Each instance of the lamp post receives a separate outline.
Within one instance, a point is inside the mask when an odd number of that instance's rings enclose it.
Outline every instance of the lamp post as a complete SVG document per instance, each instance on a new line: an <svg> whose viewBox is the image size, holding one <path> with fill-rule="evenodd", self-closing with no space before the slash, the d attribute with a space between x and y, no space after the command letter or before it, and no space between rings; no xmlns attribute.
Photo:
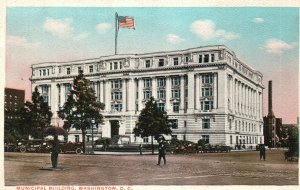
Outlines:
<svg viewBox="0 0 300 190"><path fill-rule="evenodd" d="M92 149L91 153L94 154L94 136L93 129L95 121L94 119L91 120L92 126Z"/></svg>

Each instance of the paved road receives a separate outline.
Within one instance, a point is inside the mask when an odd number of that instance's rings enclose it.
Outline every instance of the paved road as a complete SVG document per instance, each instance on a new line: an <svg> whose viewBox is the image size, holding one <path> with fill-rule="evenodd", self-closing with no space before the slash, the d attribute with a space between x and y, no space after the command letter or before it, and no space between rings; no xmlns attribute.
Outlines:
<svg viewBox="0 0 300 190"><path fill-rule="evenodd" d="M9 186L32 185L90 185L94 186L99 185L298 185L298 163L284 161L282 150L273 150L267 152L267 161L260 161L258 157L259 152L254 151L246 152L215 153L180 155L167 155L167 165L157 166L157 155L88 155L60 154L59 159L59 166L62 170L51 171L40 169L50 167L50 154L26 153L5 153L4 167L5 171L5 185Z"/></svg>

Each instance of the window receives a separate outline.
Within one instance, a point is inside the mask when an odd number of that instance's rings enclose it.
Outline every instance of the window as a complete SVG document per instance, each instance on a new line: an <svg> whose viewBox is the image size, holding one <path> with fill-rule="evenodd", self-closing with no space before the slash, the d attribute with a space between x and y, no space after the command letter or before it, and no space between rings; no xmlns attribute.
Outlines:
<svg viewBox="0 0 300 190"><path fill-rule="evenodd" d="M171 128L174 129L178 129L178 120L176 119L171 119L170 122L171 124Z"/></svg>
<svg viewBox="0 0 300 190"><path fill-rule="evenodd" d="M172 90L172 98L180 98L180 90L176 89L174 90Z"/></svg>
<svg viewBox="0 0 300 190"><path fill-rule="evenodd" d="M202 63L203 55L199 55L199 63Z"/></svg>
<svg viewBox="0 0 300 190"><path fill-rule="evenodd" d="M118 62L114 62L114 70L117 70L118 68Z"/></svg>
<svg viewBox="0 0 300 190"><path fill-rule="evenodd" d="M205 101L201 101L201 110L204 111L209 111L213 109L213 101L211 100L206 101L205 99Z"/></svg>
<svg viewBox="0 0 300 190"><path fill-rule="evenodd" d="M171 83L173 87L175 86L179 86L180 84L180 77L176 76L171 78Z"/></svg>
<svg viewBox="0 0 300 190"><path fill-rule="evenodd" d="M209 144L209 135L202 135L202 139L205 144Z"/></svg>
<svg viewBox="0 0 300 190"><path fill-rule="evenodd" d="M89 72L92 73L93 73L93 66L91 64L89 67Z"/></svg>
<svg viewBox="0 0 300 190"><path fill-rule="evenodd" d="M202 95L203 97L212 96L212 87L208 87L206 88L202 88Z"/></svg>
<svg viewBox="0 0 300 190"><path fill-rule="evenodd" d="M118 89L122 88L122 81L120 80L112 80L111 83L111 88L114 89Z"/></svg>
<svg viewBox="0 0 300 190"><path fill-rule="evenodd" d="M113 92L112 95L111 99L114 100L122 100L122 92Z"/></svg>
<svg viewBox="0 0 300 190"><path fill-rule="evenodd" d="M79 137L80 139L79 135L75 135L75 142L79 142Z"/></svg>
<svg viewBox="0 0 300 190"><path fill-rule="evenodd" d="M81 70L82 72L82 68L80 67L78 67L78 74L79 74Z"/></svg>
<svg viewBox="0 0 300 190"><path fill-rule="evenodd" d="M165 111L165 103L158 103L158 107L161 111Z"/></svg>
<svg viewBox="0 0 300 190"><path fill-rule="evenodd" d="M209 129L210 127L210 119L202 119L202 128L205 129Z"/></svg>
<svg viewBox="0 0 300 190"><path fill-rule="evenodd" d="M111 62L110 64L110 70L112 70L113 69L112 64Z"/></svg>
<svg viewBox="0 0 300 190"><path fill-rule="evenodd" d="M189 59L189 57L187 55L185 58L185 62L188 63Z"/></svg>
<svg viewBox="0 0 300 190"><path fill-rule="evenodd" d="M42 76L42 70L39 70L39 75Z"/></svg>
<svg viewBox="0 0 300 190"><path fill-rule="evenodd" d="M165 90L158 90L157 93L157 98L160 99L165 99Z"/></svg>
<svg viewBox="0 0 300 190"><path fill-rule="evenodd" d="M144 88L151 88L152 84L152 83L151 79L144 79Z"/></svg>
<svg viewBox="0 0 300 190"><path fill-rule="evenodd" d="M144 92L144 99L150 99L152 95L152 92L149 90L145 91Z"/></svg>
<svg viewBox="0 0 300 190"><path fill-rule="evenodd" d="M146 68L150 68L151 64L150 66L150 60L146 60L145 65Z"/></svg>
<svg viewBox="0 0 300 190"><path fill-rule="evenodd" d="M211 54L211 62L214 62L214 54Z"/></svg>
<svg viewBox="0 0 300 190"><path fill-rule="evenodd" d="M179 111L179 102L174 102L173 105L173 112L174 112L178 113Z"/></svg>
<svg viewBox="0 0 300 190"><path fill-rule="evenodd" d="M184 121L184 127L187 127L187 121Z"/></svg>
<svg viewBox="0 0 300 190"><path fill-rule="evenodd" d="M232 128L232 121L233 120L229 119L229 130L233 129Z"/></svg>
<svg viewBox="0 0 300 190"><path fill-rule="evenodd" d="M164 59L159 59L159 67L165 66L164 65Z"/></svg>
<svg viewBox="0 0 300 190"><path fill-rule="evenodd" d="M166 79L164 78L158 78L157 81L157 86L160 87L165 87L166 83Z"/></svg>
<svg viewBox="0 0 300 190"><path fill-rule="evenodd" d="M47 69L47 76L49 76L49 69Z"/></svg>
<svg viewBox="0 0 300 190"><path fill-rule="evenodd" d="M178 57L174 58L173 59L173 63L174 65L178 65L179 63Z"/></svg>
<svg viewBox="0 0 300 190"><path fill-rule="evenodd" d="M48 94L48 92L49 88L48 85L42 85L42 94Z"/></svg>
<svg viewBox="0 0 300 190"><path fill-rule="evenodd" d="M231 136L230 134L230 144L233 144L232 134Z"/></svg>
<svg viewBox="0 0 300 190"><path fill-rule="evenodd" d="M71 92L71 84L66 84L65 89L65 93L68 94Z"/></svg>
<svg viewBox="0 0 300 190"><path fill-rule="evenodd" d="M177 139L177 135L171 135L171 139Z"/></svg>
<svg viewBox="0 0 300 190"><path fill-rule="evenodd" d="M149 138L148 137L144 137L143 140L144 143L148 143L149 142Z"/></svg>
<svg viewBox="0 0 300 190"><path fill-rule="evenodd" d="M210 74L206 75L203 75L202 78L202 83L205 84L211 84L213 81L213 76Z"/></svg>
<svg viewBox="0 0 300 190"><path fill-rule="evenodd" d="M209 54L205 54L204 57L204 63L210 62L209 61Z"/></svg>
<svg viewBox="0 0 300 190"><path fill-rule="evenodd" d="M43 69L43 76L46 76L46 71L47 70Z"/></svg>
<svg viewBox="0 0 300 190"><path fill-rule="evenodd" d="M112 110L112 112L121 112L122 110L122 104L120 103L115 103L117 104L112 104L111 108Z"/></svg>
<svg viewBox="0 0 300 190"><path fill-rule="evenodd" d="M124 68L123 67L123 62L118 63L120 64L120 69Z"/></svg>

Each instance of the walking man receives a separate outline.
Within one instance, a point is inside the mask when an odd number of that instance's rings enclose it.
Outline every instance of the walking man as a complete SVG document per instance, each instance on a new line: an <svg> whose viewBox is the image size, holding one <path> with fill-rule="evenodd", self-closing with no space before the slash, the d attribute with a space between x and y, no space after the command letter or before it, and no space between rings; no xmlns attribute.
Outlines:
<svg viewBox="0 0 300 190"><path fill-rule="evenodd" d="M158 158L158 164L156 165L160 165L161 159L162 157L164 161L164 166L166 163L166 157L165 159L166 152L166 148L163 140L161 139L159 139L159 143L158 150L159 151Z"/></svg>

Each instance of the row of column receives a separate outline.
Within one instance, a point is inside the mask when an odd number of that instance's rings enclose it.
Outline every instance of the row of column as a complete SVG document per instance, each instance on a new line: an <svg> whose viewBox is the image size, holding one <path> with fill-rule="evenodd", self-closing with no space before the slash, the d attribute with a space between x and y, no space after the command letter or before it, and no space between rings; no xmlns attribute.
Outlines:
<svg viewBox="0 0 300 190"><path fill-rule="evenodd" d="M230 76L228 78L228 83L229 87L227 93L228 93L229 101L230 101L228 106L234 113L245 115L249 117L257 117L261 118L262 116L262 93L257 90L259 89L253 89L253 88Z"/></svg>

